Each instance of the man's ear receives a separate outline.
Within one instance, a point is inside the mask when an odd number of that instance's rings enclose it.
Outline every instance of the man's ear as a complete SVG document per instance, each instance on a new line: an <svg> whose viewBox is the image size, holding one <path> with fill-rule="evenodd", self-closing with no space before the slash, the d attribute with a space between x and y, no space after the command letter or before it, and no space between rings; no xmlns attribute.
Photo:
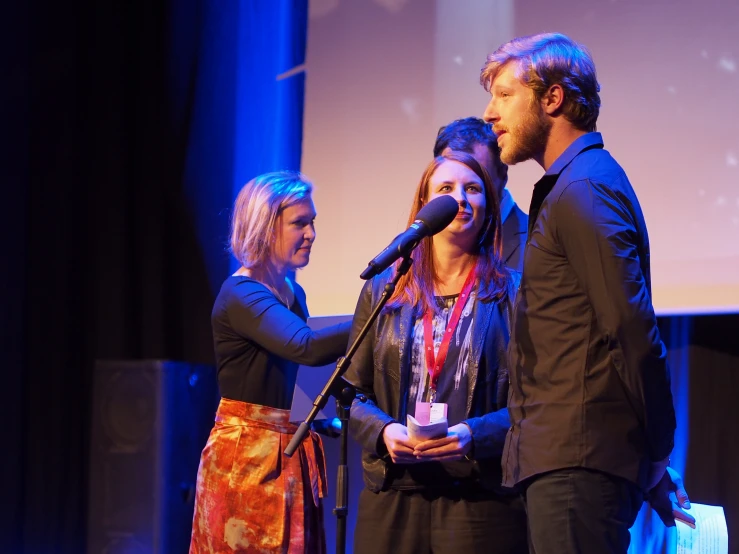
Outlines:
<svg viewBox="0 0 739 554"><path fill-rule="evenodd" d="M564 91L561 85L558 84L554 84L546 91L541 100L541 105L544 112L549 115L554 115L557 111L561 109L564 101Z"/></svg>

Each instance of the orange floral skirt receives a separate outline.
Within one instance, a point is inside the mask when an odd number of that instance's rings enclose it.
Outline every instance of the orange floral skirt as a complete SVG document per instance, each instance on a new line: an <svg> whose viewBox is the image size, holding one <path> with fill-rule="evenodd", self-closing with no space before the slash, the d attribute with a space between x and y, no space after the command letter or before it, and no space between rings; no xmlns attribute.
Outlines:
<svg viewBox="0 0 739 554"><path fill-rule="evenodd" d="M198 474L190 554L215 553L247 553L322 554L326 552L321 500L326 494L325 462L322 444L319 436L311 431L291 458L282 454L298 427L289 423L290 411L221 398L216 415L216 421L202 454Z"/></svg>

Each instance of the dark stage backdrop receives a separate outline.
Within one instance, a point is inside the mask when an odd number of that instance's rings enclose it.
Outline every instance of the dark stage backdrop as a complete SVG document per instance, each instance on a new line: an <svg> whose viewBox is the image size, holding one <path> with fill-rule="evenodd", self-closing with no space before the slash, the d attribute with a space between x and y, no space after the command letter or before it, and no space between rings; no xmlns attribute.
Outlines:
<svg viewBox="0 0 739 554"><path fill-rule="evenodd" d="M2 199L0 203L0 406L2 498L0 505L0 551L16 554L79 553L85 552L88 442L92 364L95 358L159 358L212 363L209 315L213 297L231 262L224 250L228 212L235 188L260 171L299 167L307 1L261 2L210 2L203 0L56 3L40 0L6 5L0 24L3 82L0 92ZM676 462L683 465L692 501L724 505L729 522L730 552L739 554L739 493L737 428L739 424L739 316L728 315L661 319L661 325L670 348L680 424ZM358 468L354 468L353 487L360 486Z"/></svg>
<svg viewBox="0 0 739 554"><path fill-rule="evenodd" d="M82 1L67 3L39 0L5 5L0 23L3 78L0 125L5 137L2 150L3 195L0 207L1 366L0 401L3 488L0 504L0 552L18 554L85 553L91 371L95 359L165 359L213 363L209 317L214 296L231 266L225 249L229 209L236 188L261 171L299 168L307 1L250 2L212 2L205 0L136 0L120 3Z"/></svg>

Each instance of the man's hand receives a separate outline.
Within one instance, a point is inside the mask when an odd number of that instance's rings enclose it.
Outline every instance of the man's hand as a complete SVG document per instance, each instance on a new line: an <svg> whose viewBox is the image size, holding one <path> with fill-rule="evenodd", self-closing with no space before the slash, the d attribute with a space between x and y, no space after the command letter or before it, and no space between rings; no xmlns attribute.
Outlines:
<svg viewBox="0 0 739 554"><path fill-rule="evenodd" d="M646 499L667 527L675 526L676 519L695 529L695 519L689 514L682 509L690 509L690 504L688 496L683 484L683 480L680 474L670 467L666 467L661 479L648 493Z"/></svg>
<svg viewBox="0 0 739 554"><path fill-rule="evenodd" d="M423 441L415 445L414 454L418 461L454 461L462 459L469 453L472 448L472 438L470 429L465 423L460 423L449 428L446 437L438 439Z"/></svg>
<svg viewBox="0 0 739 554"><path fill-rule="evenodd" d="M666 469L669 465L669 456L663 460L656 462L652 462L651 465L648 476L646 490L650 491L660 483L665 473Z"/></svg>
<svg viewBox="0 0 739 554"><path fill-rule="evenodd" d="M414 447L417 443L409 437L406 426L399 423L390 423L383 429L382 438L393 462L400 464L418 463L419 461L414 454Z"/></svg>

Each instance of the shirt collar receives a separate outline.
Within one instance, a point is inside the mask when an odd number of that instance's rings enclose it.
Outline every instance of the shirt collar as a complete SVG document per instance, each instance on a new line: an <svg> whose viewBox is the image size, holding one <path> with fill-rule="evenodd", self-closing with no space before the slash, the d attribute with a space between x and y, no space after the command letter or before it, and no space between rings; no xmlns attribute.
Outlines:
<svg viewBox="0 0 739 554"><path fill-rule="evenodd" d="M559 175L570 162L580 153L587 149L595 147L603 148L603 141L601 133L595 132L590 132L579 137L557 158L547 171L546 175Z"/></svg>
<svg viewBox="0 0 739 554"><path fill-rule="evenodd" d="M501 223L505 222L508 217L512 211L515 203L513 198L511 194L507 188L504 188L501 196L500 201Z"/></svg>

